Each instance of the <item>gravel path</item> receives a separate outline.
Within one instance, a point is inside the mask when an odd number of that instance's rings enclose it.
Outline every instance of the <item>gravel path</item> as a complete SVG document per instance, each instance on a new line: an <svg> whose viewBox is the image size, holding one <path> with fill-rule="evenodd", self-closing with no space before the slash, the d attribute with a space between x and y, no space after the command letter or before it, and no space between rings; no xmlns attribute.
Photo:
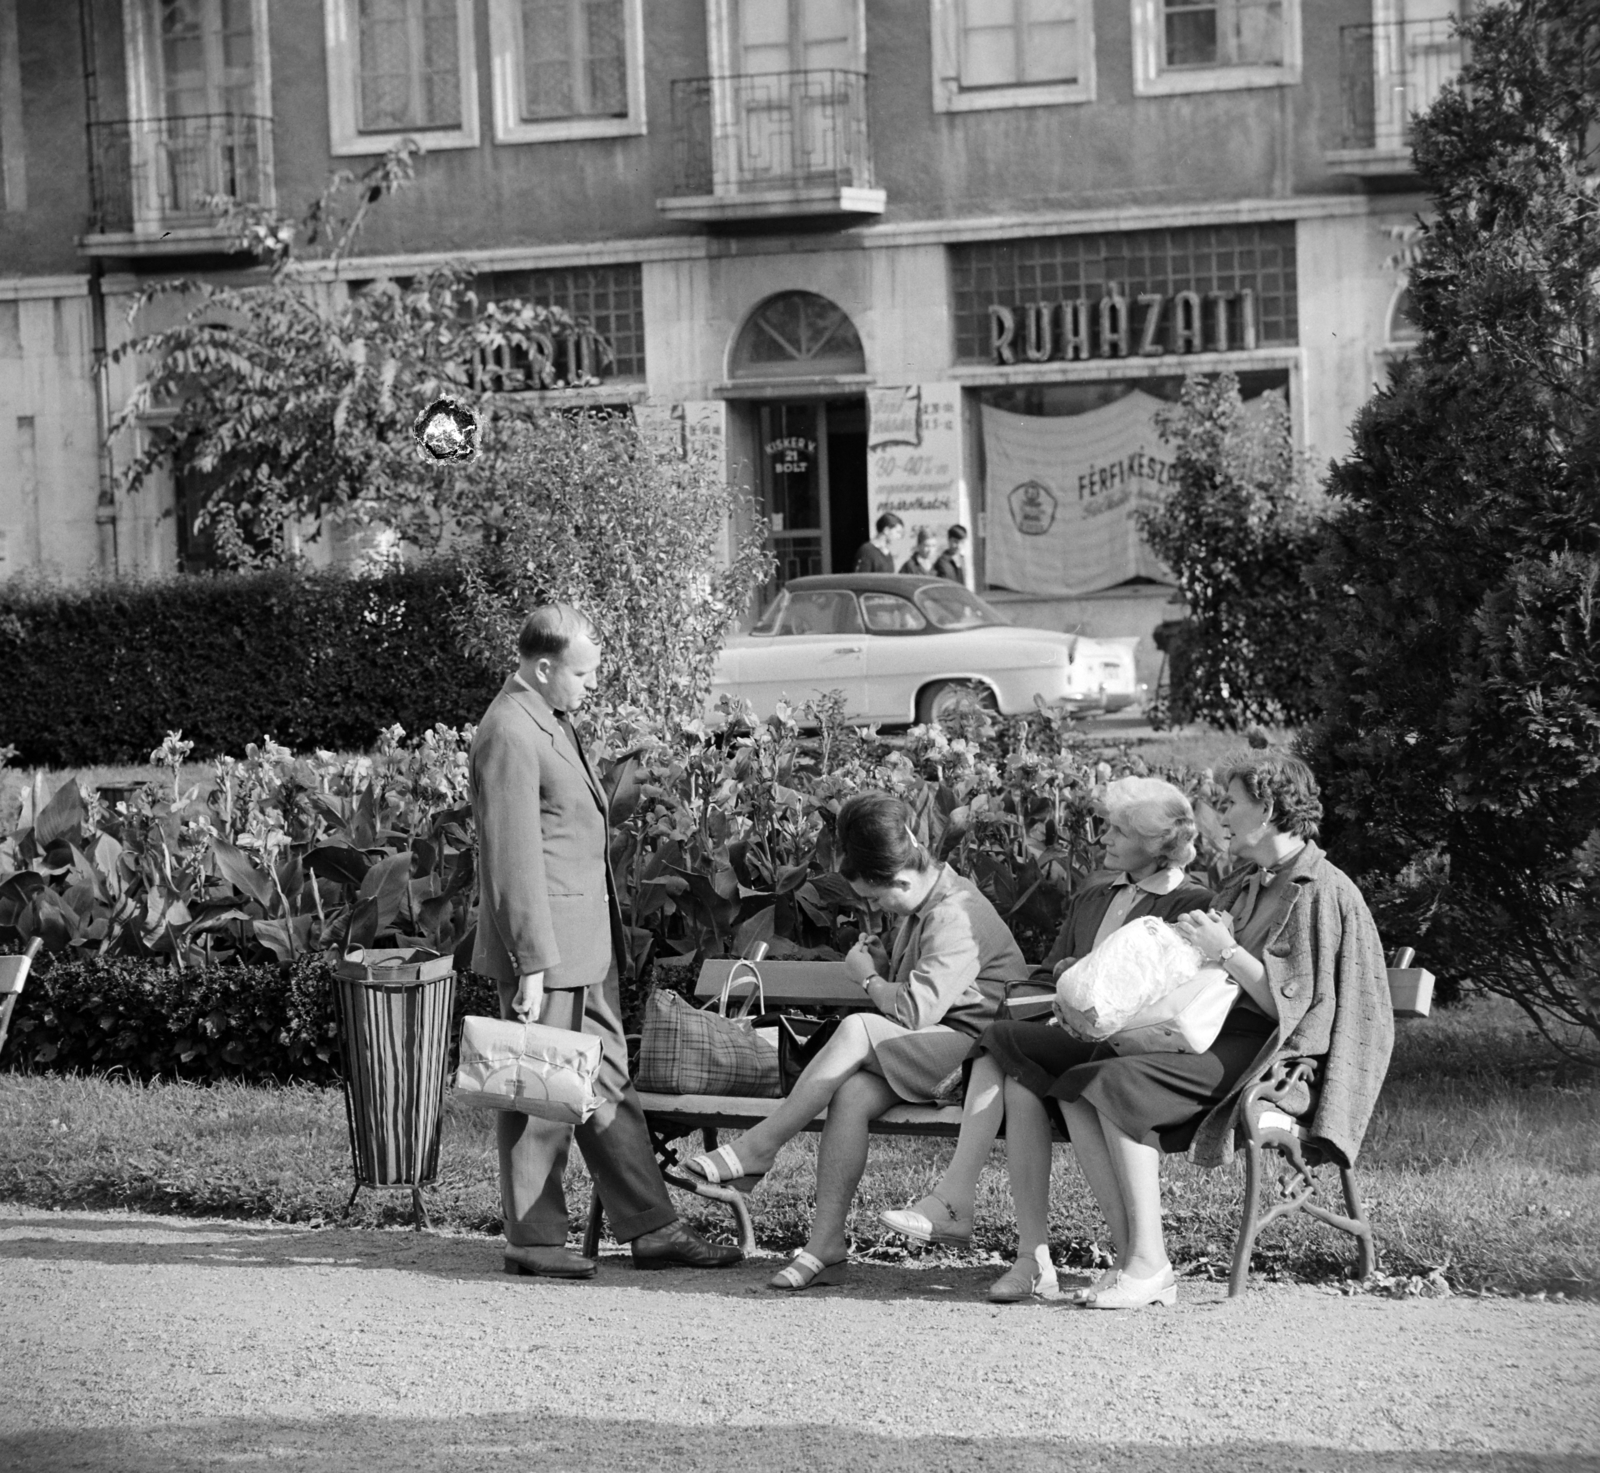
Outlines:
<svg viewBox="0 0 1600 1473"><path fill-rule="evenodd" d="M197 1222L114 1214L58 1215L0 1206L0 1470L181 1470L268 1465L342 1473L437 1470L880 1469L1234 1473L1238 1470L1589 1470L1600 1473L1600 1305L1450 1299L1393 1301L1306 1288L1261 1287L1230 1305L1220 1285L1185 1285L1177 1309L1094 1315L1059 1304L998 1308L980 1301L993 1269L858 1266L851 1285L787 1298L763 1289L774 1259L718 1273L636 1273L624 1257L608 1257L594 1283L562 1284L504 1277L493 1240Z"/></svg>

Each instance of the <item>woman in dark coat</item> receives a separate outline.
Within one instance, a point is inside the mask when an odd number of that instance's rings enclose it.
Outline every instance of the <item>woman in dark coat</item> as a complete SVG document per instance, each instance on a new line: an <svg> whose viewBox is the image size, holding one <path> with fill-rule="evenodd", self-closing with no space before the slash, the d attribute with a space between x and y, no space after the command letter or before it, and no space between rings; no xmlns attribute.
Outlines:
<svg viewBox="0 0 1600 1473"><path fill-rule="evenodd" d="M1196 826L1190 801L1173 785L1153 778L1125 778L1109 785L1105 793L1104 866L1109 873L1091 880L1073 896L1051 952L1032 979L1036 995L1049 1003L1055 978L1124 924L1148 914L1166 920L1210 905L1212 893L1189 879L1184 868L1194 859ZM882 1213L882 1220L893 1230L920 1241L963 1243L971 1239L973 1204L977 1181L1007 1112L1005 1055L988 1050L993 1027L980 1042L967 1084L960 1138L951 1163L931 1192L908 1209ZM997 1283L991 1296L1006 1301L1054 1291L1055 1278L1043 1237L1037 1244L1024 1240L1019 1258L1028 1282L1014 1294L1016 1270ZM1039 1034L1051 1042L1068 1036L1040 1021L1010 1024L1024 1036ZM1043 1249L1045 1268L1034 1274L1035 1249ZM1027 1005L1012 994L1013 1010Z"/></svg>
<svg viewBox="0 0 1600 1473"><path fill-rule="evenodd" d="M1230 853L1238 864L1211 910L1190 912L1171 923L1210 963L1223 966L1242 992L1213 1047L1203 1053L1152 1053L1122 1056L1056 1028L997 1023L978 1044L1006 1073L1007 1152L1022 1247L1045 1243L1051 1149L1049 1106L1059 1110L1081 1167L1110 1227L1117 1261L1085 1297L1090 1308L1118 1309L1176 1300L1176 1279L1165 1252L1160 1213L1160 1153L1189 1150L1200 1165L1222 1161L1239 1089L1274 1059L1318 1058L1323 1086L1309 1132L1331 1157L1348 1165L1356 1154L1387 1066L1394 1031L1384 958L1373 918L1353 883L1327 860L1314 841L1322 809L1315 780L1305 764L1287 755L1263 754L1230 770L1219 810Z"/></svg>

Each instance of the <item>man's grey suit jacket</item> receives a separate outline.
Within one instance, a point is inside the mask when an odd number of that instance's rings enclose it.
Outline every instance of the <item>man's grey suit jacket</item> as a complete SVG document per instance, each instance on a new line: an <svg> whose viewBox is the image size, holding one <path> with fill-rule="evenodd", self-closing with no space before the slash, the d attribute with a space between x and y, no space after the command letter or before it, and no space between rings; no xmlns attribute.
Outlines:
<svg viewBox="0 0 1600 1473"><path fill-rule="evenodd" d="M472 968L504 985L527 973L544 971L547 991L603 985L616 955L620 960L621 924L609 864L610 836L606 798L547 700L511 677L488 709L469 751L471 802L478 835L480 901Z"/></svg>

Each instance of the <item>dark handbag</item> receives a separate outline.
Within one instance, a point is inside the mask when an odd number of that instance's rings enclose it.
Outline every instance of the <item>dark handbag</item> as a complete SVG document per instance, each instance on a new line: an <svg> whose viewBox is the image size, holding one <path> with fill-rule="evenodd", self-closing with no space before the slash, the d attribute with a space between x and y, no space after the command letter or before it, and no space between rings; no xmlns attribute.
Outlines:
<svg viewBox="0 0 1600 1473"><path fill-rule="evenodd" d="M753 965L745 962L751 973L752 992L738 1015L728 1016L727 1007L737 968L730 975L715 1011L697 1009L676 994L659 988L650 994L645 1011L636 1080L637 1088L647 1093L715 1095L770 1098L779 1095L778 1053L767 1039L757 1036L751 1011L762 985Z"/></svg>
<svg viewBox="0 0 1600 1473"><path fill-rule="evenodd" d="M778 1066L781 1094L788 1096L801 1074L838 1028L841 1019L837 1017L822 1019L778 1014L774 1019L778 1032Z"/></svg>

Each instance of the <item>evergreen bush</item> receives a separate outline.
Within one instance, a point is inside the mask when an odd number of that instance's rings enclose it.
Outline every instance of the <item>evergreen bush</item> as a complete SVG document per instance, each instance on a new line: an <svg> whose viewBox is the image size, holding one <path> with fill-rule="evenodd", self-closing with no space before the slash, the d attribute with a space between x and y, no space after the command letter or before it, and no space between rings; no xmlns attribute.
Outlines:
<svg viewBox="0 0 1600 1473"><path fill-rule="evenodd" d="M1600 447L1600 194L1596 189L1600 109L1600 28L1583 0L1531 0L1484 9L1463 26L1469 59L1462 77L1415 126L1416 159L1434 204L1408 282L1421 343L1357 420L1354 451L1332 474L1337 508L1314 580L1327 617L1317 698L1323 712L1307 752L1326 786L1335 856L1366 888L1388 943L1415 942L1434 965L1515 999L1541 1027L1560 1019L1600 1036Z"/></svg>

